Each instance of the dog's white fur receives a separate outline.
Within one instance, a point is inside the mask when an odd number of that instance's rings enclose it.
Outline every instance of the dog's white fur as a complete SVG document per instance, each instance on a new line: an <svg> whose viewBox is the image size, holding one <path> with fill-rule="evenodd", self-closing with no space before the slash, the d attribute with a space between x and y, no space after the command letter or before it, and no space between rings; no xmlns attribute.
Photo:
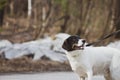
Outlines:
<svg viewBox="0 0 120 80"><path fill-rule="evenodd" d="M120 55L119 54L115 54L112 60L110 68L112 80L120 80Z"/></svg>
<svg viewBox="0 0 120 80"><path fill-rule="evenodd" d="M88 80L92 80L93 75L104 75L105 79L108 80L113 80L114 75L115 76L116 76L116 72L112 69L116 69L117 72L117 68L119 65L120 68L120 64L118 65L117 65L117 67L116 67L112 65L118 64L116 62L116 58L119 54L118 60L120 60L120 51L114 48L106 47L85 47L85 45L83 50L77 50L66 52L67 57L70 63L72 70L77 73L80 77L80 80L85 80L86 76L88 79ZM81 38L78 43L78 46L82 45L82 43ZM119 80L120 78L118 79L119 78L115 79L114 80Z"/></svg>

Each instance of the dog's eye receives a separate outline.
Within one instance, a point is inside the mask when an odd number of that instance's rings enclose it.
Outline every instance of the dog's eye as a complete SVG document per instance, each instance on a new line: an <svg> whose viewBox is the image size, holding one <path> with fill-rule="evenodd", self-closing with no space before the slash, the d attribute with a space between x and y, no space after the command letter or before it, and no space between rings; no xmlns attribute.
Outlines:
<svg viewBox="0 0 120 80"><path fill-rule="evenodd" d="M84 43L87 41L83 40L81 41Z"/></svg>

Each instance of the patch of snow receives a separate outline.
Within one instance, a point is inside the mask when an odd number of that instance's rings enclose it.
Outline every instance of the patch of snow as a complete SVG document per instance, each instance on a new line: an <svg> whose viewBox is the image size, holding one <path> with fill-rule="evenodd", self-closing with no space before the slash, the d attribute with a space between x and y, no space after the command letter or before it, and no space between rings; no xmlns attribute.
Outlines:
<svg viewBox="0 0 120 80"><path fill-rule="evenodd" d="M0 52L1 54L4 50L4 49L8 48L7 49L10 47L12 47L12 43L10 41L6 40L0 40Z"/></svg>
<svg viewBox="0 0 120 80"><path fill-rule="evenodd" d="M12 46L12 43L10 41L6 40L0 40L0 48L7 47L8 46Z"/></svg>
<svg viewBox="0 0 120 80"><path fill-rule="evenodd" d="M65 56L62 54L60 53L64 53L64 51L61 46L62 46L63 43L65 39L69 37L70 35L62 33L60 33L55 36L55 40L54 40L50 37L45 37L47 38L40 39L33 41L26 42L22 43L17 43L13 44L8 41L9 40L3 40L5 41L1 40L0 43L0 51L4 52L5 56L5 58L9 59L18 58L28 54L34 54L33 60L36 60L41 59L42 56L45 56L51 59L51 60L63 62L67 60L66 56Z"/></svg>

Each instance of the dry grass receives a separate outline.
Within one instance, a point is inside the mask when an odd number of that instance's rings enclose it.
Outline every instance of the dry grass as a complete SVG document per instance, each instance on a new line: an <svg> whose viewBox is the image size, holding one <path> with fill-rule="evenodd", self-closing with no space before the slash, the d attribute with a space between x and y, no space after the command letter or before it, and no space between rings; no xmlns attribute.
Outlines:
<svg viewBox="0 0 120 80"><path fill-rule="evenodd" d="M0 73L5 73L16 72L14 73L19 72L39 72L54 71L71 71L71 69L68 62L61 63L59 62L47 60L44 60L32 61L32 59L29 59L25 57L22 58L10 60L0 59Z"/></svg>

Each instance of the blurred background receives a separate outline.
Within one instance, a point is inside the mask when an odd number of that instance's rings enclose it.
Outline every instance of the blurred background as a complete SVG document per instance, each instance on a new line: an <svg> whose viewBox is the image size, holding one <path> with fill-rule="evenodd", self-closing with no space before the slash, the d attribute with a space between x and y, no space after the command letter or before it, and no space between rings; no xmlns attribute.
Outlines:
<svg viewBox="0 0 120 80"><path fill-rule="evenodd" d="M120 29L120 0L0 0L0 73L19 72L35 72L56 71L71 71L71 69L67 60L66 56L60 53L64 53L64 51L61 47L62 44L65 39L71 35L77 35L87 40L88 43L93 42L105 36L106 35L111 33ZM100 45L116 47L120 49L120 43L119 41L120 37L120 33L117 33L117 34L103 41L99 44L96 46Z"/></svg>

